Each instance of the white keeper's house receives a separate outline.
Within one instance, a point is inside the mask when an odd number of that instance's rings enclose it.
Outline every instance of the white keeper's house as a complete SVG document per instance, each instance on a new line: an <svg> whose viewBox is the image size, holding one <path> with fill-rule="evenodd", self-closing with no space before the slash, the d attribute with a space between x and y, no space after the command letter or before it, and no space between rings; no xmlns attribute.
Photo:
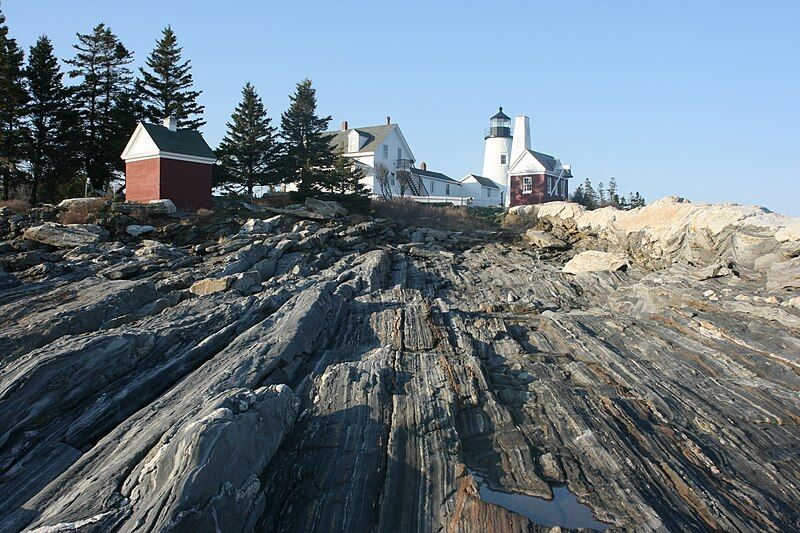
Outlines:
<svg viewBox="0 0 800 533"><path fill-rule="evenodd" d="M364 173L363 184L376 196L408 197L421 202L447 202L457 205L475 205L480 206L501 205L503 195L497 183L483 177L470 174L460 180L456 180L442 173L429 170L424 161L417 164L417 160L399 126L388 117L383 125L350 128L347 121L343 122L340 130L326 132L335 151L353 159ZM387 169L386 177L382 184L377 170L383 167Z"/></svg>

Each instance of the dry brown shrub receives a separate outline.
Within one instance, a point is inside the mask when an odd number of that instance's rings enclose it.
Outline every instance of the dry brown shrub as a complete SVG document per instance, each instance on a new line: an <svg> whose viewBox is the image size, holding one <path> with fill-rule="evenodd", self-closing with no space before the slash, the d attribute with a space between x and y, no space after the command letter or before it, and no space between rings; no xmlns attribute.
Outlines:
<svg viewBox="0 0 800 533"><path fill-rule="evenodd" d="M259 206L264 206L276 208L282 208L297 203L297 200L291 197L290 193L280 192L276 192L267 194L259 198L254 199L252 203Z"/></svg>
<svg viewBox="0 0 800 533"><path fill-rule="evenodd" d="M471 212L472 208L458 206L420 203L406 198L396 198L388 200L373 201L373 212L375 216L393 221L401 226L410 226L427 227L440 230L451 231L468 231L496 229L490 222L478 218Z"/></svg>
<svg viewBox="0 0 800 533"><path fill-rule="evenodd" d="M66 211L59 213L58 217L58 221L63 224L83 224L92 222L96 214L103 210L106 206L106 200L103 198L98 198L88 202L83 202L71 205Z"/></svg>
<svg viewBox="0 0 800 533"><path fill-rule="evenodd" d="M196 211L196 216L199 218L207 218L213 215L214 211L210 209L206 209L202 208Z"/></svg>
<svg viewBox="0 0 800 533"><path fill-rule="evenodd" d="M21 214L27 212L30 208L29 204L26 201L18 199L13 199L11 200L4 200L0 201L0 207L8 207L13 213L17 214Z"/></svg>

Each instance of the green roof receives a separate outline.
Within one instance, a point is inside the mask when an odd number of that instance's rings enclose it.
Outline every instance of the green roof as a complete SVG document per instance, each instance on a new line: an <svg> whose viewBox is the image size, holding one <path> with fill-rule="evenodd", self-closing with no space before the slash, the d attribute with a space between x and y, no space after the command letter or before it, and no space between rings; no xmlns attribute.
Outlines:
<svg viewBox="0 0 800 533"><path fill-rule="evenodd" d="M143 127L161 152L171 153L210 159L216 159L216 155L203 138L199 131L184 129L180 129L173 131L166 127L158 125L142 122Z"/></svg>
<svg viewBox="0 0 800 533"><path fill-rule="evenodd" d="M357 151L362 152L374 152L383 142L386 138L397 126L396 124L386 124L382 125L359 128L353 128L367 138L367 142ZM329 142L337 152L346 152L347 142L347 135L354 129L342 130L325 132L324 135L331 137Z"/></svg>

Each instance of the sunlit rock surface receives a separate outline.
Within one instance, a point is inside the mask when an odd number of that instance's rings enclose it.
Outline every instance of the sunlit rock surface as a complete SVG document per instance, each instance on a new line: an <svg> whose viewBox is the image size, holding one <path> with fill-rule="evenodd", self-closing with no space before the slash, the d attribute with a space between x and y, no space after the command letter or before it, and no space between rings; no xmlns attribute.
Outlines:
<svg viewBox="0 0 800 533"><path fill-rule="evenodd" d="M511 236L403 229L385 221L352 219L334 206L318 205L324 219L309 217L316 204L276 214L249 207L203 227L169 224L149 233L146 242L126 234L127 220L104 241L60 249L23 239L26 222L2 223L0 293L0 531L551 531L558 519L526 511L526 498L570 497L593 513L583 527L636 531L791 531L800 529L800 305L797 292L798 222L757 208L700 205L668 198L631 213L608 210L584 212L573 204L551 204L516 210L510 215L566 244L545 248ZM572 258L588 249L624 256L627 268L570 274L561 271Z"/></svg>

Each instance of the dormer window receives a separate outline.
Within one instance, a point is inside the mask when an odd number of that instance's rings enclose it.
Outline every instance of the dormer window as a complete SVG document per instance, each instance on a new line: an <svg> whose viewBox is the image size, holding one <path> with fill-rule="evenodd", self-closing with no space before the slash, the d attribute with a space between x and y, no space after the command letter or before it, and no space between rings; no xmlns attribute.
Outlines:
<svg viewBox="0 0 800 533"><path fill-rule="evenodd" d="M356 130L352 130L347 136L347 152L357 152L361 149L364 139L360 133Z"/></svg>

